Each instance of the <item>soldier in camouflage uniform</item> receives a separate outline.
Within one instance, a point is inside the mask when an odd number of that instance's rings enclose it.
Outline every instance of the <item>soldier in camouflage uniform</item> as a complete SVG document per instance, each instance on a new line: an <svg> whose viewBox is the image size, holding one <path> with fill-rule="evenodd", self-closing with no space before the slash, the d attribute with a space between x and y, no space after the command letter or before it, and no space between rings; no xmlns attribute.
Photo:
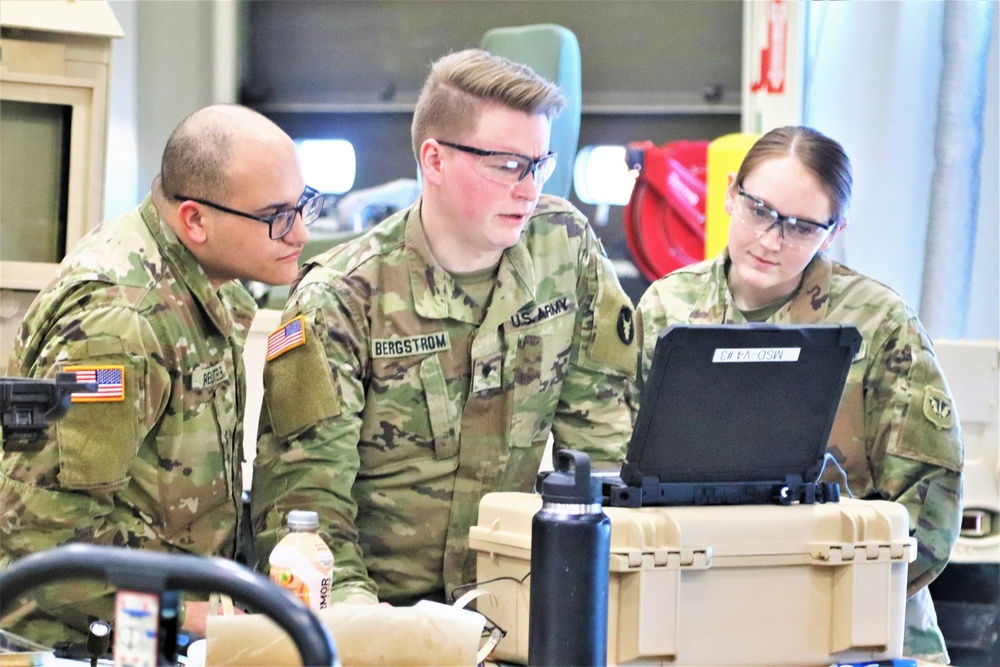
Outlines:
<svg viewBox="0 0 1000 667"><path fill-rule="evenodd" d="M316 509L335 560L333 599L406 605L421 599L442 599L475 580L475 559L467 546L482 495L495 491L530 491L550 432L556 448L570 447L588 452L594 460L620 462L631 428L625 393L634 376L637 359L630 304L586 218L564 200L539 193L554 164L548 150L551 116L565 104L556 87L524 67L474 49L446 56L435 64L418 102L413 123L413 141L425 184L421 199L360 238L307 262L286 308L264 375L265 399L253 479L252 510L259 557L265 566L289 509Z"/></svg>
<svg viewBox="0 0 1000 667"><path fill-rule="evenodd" d="M25 318L10 360L10 375L43 378L65 370L98 384L98 392L74 394L68 415L52 427L44 444L27 451L4 450L0 469L0 567L32 553L74 542L226 557L233 557L241 511L242 422L245 392L241 351L256 307L248 292L233 278L248 278L275 284L290 284L297 272L297 258L308 236L300 220L317 212L314 195L306 196L293 142L277 126L255 112L237 106L213 106L192 114L172 133L151 192L137 209L97 227L65 258L54 281L35 300ZM42 589L7 620L12 631L44 643L85 638L90 616L112 621L114 597L102 585L68 584ZM189 627L197 629L206 603L188 604ZM208 201L220 202L250 214L236 214ZM271 219L267 226L245 218Z"/></svg>
<svg viewBox="0 0 1000 667"><path fill-rule="evenodd" d="M846 323L856 325L864 339L852 364L828 448L847 474L847 485L855 497L898 501L908 508L911 533L918 541L917 558L908 569L905 654L927 660L948 662L927 586L945 567L959 531L961 517L963 449L955 407L928 336L913 312L894 291L827 258L823 252L845 227L851 186L850 164L839 143L807 128L782 128L766 134L751 149L727 190L726 210L732 217L728 246L718 258L674 271L651 286L639 303L643 344L640 381L647 376L658 335L669 325L763 322L782 324ZM845 482L833 465L824 471L824 480Z"/></svg>

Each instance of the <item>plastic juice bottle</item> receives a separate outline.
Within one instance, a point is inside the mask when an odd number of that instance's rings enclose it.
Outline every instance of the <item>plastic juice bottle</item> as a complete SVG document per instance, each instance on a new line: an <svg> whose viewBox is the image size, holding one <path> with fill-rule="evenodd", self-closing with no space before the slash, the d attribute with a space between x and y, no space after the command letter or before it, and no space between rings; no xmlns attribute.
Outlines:
<svg viewBox="0 0 1000 667"><path fill-rule="evenodd" d="M333 555L318 533L319 522L317 511L291 510L287 518L287 526L290 532L278 542L269 558L271 580L300 598L313 611L329 607L330 590L332 583Z"/></svg>

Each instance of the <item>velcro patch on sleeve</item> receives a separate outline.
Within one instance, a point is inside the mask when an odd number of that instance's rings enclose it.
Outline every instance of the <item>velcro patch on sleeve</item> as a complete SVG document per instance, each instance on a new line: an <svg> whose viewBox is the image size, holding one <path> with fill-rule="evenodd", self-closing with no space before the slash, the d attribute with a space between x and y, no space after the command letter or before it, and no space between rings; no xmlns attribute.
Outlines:
<svg viewBox="0 0 1000 667"><path fill-rule="evenodd" d="M52 433L57 447L59 462L58 479L60 485L67 489L90 489L123 485L128 476L130 467L141 441L138 435L143 415L144 397L144 360L130 355L110 355L102 359L105 363L95 364L83 359L73 360L57 371L75 373L77 381L95 384L95 391L78 391L71 394L72 407L65 417L55 422Z"/></svg>
<svg viewBox="0 0 1000 667"><path fill-rule="evenodd" d="M603 366L610 367L631 376L635 373L637 360L634 310L628 296L621 288L606 259L600 258L597 263L597 291L593 308L593 324L586 350L586 355L591 361Z"/></svg>
<svg viewBox="0 0 1000 667"><path fill-rule="evenodd" d="M300 315L280 327L269 335L267 340L266 361L270 361L290 350L306 343L306 335L304 317Z"/></svg>
<svg viewBox="0 0 1000 667"><path fill-rule="evenodd" d="M339 416L341 412L340 401L336 381L320 339L314 335L306 338L303 331L302 342L294 345L297 349L292 353L285 354L293 347L288 348L269 358L264 367L264 393L268 416L276 436L282 439L294 436L326 419ZM305 323L304 316L300 316L291 321Z"/></svg>
<svg viewBox="0 0 1000 667"><path fill-rule="evenodd" d="M77 382L94 385L91 390L76 391L71 394L71 403L120 402L125 400L125 366L105 366L75 366L64 368L65 372L75 372Z"/></svg>

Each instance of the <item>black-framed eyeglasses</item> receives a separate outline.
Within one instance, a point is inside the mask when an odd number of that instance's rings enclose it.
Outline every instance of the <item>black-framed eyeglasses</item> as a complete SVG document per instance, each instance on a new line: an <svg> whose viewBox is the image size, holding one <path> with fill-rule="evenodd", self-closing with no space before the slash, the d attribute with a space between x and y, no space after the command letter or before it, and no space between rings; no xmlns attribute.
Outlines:
<svg viewBox="0 0 1000 667"><path fill-rule="evenodd" d="M489 151L461 144L437 139L440 144L480 157L477 167L478 171L490 180L509 185L514 185L524 180L529 174L533 174L535 185L541 187L553 173L556 163L556 152L550 152L538 158L533 158L529 156L517 153L504 151Z"/></svg>
<svg viewBox="0 0 1000 667"><path fill-rule="evenodd" d="M784 242L801 247L807 247L819 244L829 230L838 222L832 219L826 223L822 223L807 219L791 216L782 215L763 201L746 192L742 187L738 185L738 193L744 200L746 215L739 216L740 220L755 230L758 236L762 236L775 226L779 227L779 233Z"/></svg>
<svg viewBox="0 0 1000 667"><path fill-rule="evenodd" d="M308 226L318 218L322 211L324 200L324 195L313 188L306 186L296 206L292 208L280 210L267 216L260 216L236 210L216 203L209 200L186 196L181 194L173 195L172 198L178 201L191 201L214 208L222 212L243 217L267 224L269 228L269 238L274 239L279 239L285 236L292 230L297 215L301 213L304 225Z"/></svg>

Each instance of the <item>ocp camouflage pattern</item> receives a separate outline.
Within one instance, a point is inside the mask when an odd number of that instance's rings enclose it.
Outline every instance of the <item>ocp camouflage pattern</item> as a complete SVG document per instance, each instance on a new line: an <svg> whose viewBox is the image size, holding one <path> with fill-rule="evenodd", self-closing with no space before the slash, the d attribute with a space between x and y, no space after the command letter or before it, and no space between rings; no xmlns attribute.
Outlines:
<svg viewBox="0 0 1000 667"><path fill-rule="evenodd" d="M335 557L334 599L407 604L421 598L441 598L475 581L475 558L468 548L468 530L477 517L479 499L489 491L531 491L550 432L556 446L587 451L595 461L620 462L630 433L630 415L624 398L637 366L631 306L586 218L560 198L543 196L517 244L503 253L490 303L478 304L433 260L421 222L420 203L387 219L368 234L308 262L284 312L283 323L302 314L308 326L306 343L265 364L265 399L253 479L252 508L258 552L263 569L289 509L315 509Z"/></svg>
<svg viewBox="0 0 1000 667"><path fill-rule="evenodd" d="M110 365L124 367L124 402L73 403L66 417L51 427L47 439L38 451L4 451L0 471L0 565L5 567L26 555L74 542L226 557L234 556L241 502L242 423L245 383L241 354L255 307L248 293L236 283L227 283L216 293L197 261L163 222L148 196L139 208L97 227L65 258L53 283L36 298L25 318L9 362L9 375L50 379L65 367ZM114 597L103 585L69 583L40 590L36 600L22 605L7 629L44 643L85 638L89 615L112 620Z"/></svg>

